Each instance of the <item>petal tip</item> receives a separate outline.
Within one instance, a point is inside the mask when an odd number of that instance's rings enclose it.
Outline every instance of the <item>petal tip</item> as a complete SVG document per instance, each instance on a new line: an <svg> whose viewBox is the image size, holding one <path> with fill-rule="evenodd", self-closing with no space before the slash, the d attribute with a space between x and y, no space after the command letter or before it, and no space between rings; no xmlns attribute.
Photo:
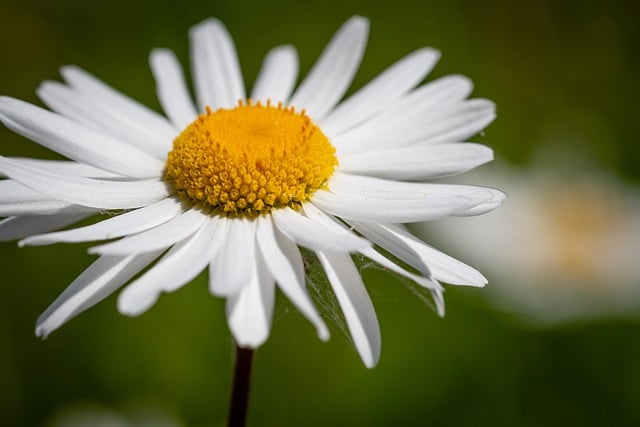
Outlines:
<svg viewBox="0 0 640 427"><path fill-rule="evenodd" d="M319 338L321 341L325 342L329 341L330 337L330 333L328 329L324 323L322 324L317 326L317 334Z"/></svg>

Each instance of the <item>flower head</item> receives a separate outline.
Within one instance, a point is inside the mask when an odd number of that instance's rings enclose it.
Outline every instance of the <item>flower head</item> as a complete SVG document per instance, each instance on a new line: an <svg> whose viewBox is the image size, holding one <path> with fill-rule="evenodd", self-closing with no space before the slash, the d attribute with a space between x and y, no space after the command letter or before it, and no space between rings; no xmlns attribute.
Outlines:
<svg viewBox="0 0 640 427"><path fill-rule="evenodd" d="M567 166L559 172L540 162L525 169L503 164L494 165L490 173L474 173L476 179L490 184L500 182L511 195L508 206L469 224L453 219L440 222L437 227L424 223L418 233L453 244L466 243L461 250L473 254L493 278L493 287L484 295L500 309L516 314L519 320L539 325L550 325L601 318L636 316L640 305L639 266L637 261L640 250L640 194L637 189L592 166L586 172ZM572 153L572 159L567 159L554 150L553 157L569 165L579 157ZM543 151L537 155L543 160L547 154ZM486 241L492 242L488 251ZM579 159L588 164L588 159Z"/></svg>
<svg viewBox="0 0 640 427"><path fill-rule="evenodd" d="M491 149L476 143L460 143L479 132L496 117L491 101L467 98L472 88L469 79L452 75L418 87L440 56L434 49L420 49L403 58L350 97L341 102L359 66L368 35L368 20L354 16L339 29L307 76L294 90L298 69L297 52L289 45L270 50L248 98L233 42L222 22L208 19L191 30L191 55L197 108L192 101L176 56L167 49L153 50L150 63L165 116L146 108L77 67L62 67L64 83L44 82L37 93L51 111L8 97L0 97L0 119L10 129L70 159L61 161L0 157L0 172L8 178L0 182L0 216L8 217L0 225L0 239L21 238L20 245L113 240L89 249L100 257L71 284L37 321L36 334L43 337L126 284L118 299L119 312L135 316L149 309L163 293L178 289L208 267L210 293L226 298L228 323L238 345L254 348L265 342L270 332L276 285L312 323L321 339L328 339L329 331L306 291L301 246L315 252L335 293L358 351L367 367L375 366L380 353L380 335L375 311L351 255L358 253L430 290L442 315L443 309L441 282L481 286L487 282L480 273L414 238L401 223L482 214L501 204L504 194L491 188L421 182L431 178L463 172L493 159ZM89 216L112 210L121 211L91 225L68 229L63 228ZM407 269L376 250L376 245L406 264Z"/></svg>

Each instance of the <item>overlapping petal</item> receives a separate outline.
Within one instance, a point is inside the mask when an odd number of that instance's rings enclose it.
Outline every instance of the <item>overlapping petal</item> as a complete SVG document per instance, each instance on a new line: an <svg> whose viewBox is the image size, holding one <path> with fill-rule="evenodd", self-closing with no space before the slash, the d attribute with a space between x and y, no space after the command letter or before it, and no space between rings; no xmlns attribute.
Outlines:
<svg viewBox="0 0 640 427"><path fill-rule="evenodd" d="M171 190L166 183L160 180L149 179L145 180L123 181L102 180L72 176L66 176L45 172L0 156L0 170L7 176L36 192L40 193L46 198L50 198L72 204L101 209L127 209L141 207L163 199L171 195Z"/></svg>
<svg viewBox="0 0 640 427"><path fill-rule="evenodd" d="M167 49L156 49L151 52L150 59L151 69L154 75L156 83L156 90L158 98L165 113L171 121L177 132L181 131L197 117L197 113L186 85L185 78L178 60L174 53Z"/></svg>
<svg viewBox="0 0 640 427"><path fill-rule="evenodd" d="M202 112L207 105L215 110L219 108L229 108L235 106L238 101L245 99L245 90L235 46L224 24L216 19L209 19L192 28L190 33L191 39L191 60L193 68L194 83L199 106Z"/></svg>
<svg viewBox="0 0 640 427"><path fill-rule="evenodd" d="M318 123L340 99L345 93L352 81L358 68L364 52L368 35L369 23L367 19L357 16L348 20L333 37L312 68L293 95L289 104L306 110L307 114Z"/></svg>
<svg viewBox="0 0 640 427"><path fill-rule="evenodd" d="M251 93L252 100L264 102L270 101L276 105L280 102L286 104L293 90L298 74L299 69L297 52L293 46L281 46L271 50L265 58Z"/></svg>
<svg viewBox="0 0 640 427"><path fill-rule="evenodd" d="M340 133L356 125L380 111L384 110L386 106L400 98L420 82L432 69L440 56L439 52L430 48L423 48L412 53L394 64L356 93L334 108L328 116L322 120L321 125L324 132L331 137Z"/></svg>
<svg viewBox="0 0 640 427"><path fill-rule="evenodd" d="M158 256L160 252L150 252L141 254L134 254L126 256L102 256L73 281L65 290L38 319L36 323L36 335L44 338L71 318L93 306L111 294L152 262Z"/></svg>

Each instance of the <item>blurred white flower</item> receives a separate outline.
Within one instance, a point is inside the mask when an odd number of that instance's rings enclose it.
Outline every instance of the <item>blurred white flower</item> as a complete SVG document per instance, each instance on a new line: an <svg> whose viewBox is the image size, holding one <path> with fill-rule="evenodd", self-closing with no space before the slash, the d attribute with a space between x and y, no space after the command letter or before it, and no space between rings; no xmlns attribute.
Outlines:
<svg viewBox="0 0 640 427"><path fill-rule="evenodd" d="M420 224L418 234L462 248L467 258L475 265L486 271L490 281L486 295L491 296L496 303L514 312L524 314L537 323L555 323L580 318L619 316L635 313L640 306L640 192L601 172L571 172L567 170L498 168L488 172L476 172L474 178L484 184L500 182L509 197L508 203L501 209L472 222L456 219L449 219L439 222L437 227Z"/></svg>

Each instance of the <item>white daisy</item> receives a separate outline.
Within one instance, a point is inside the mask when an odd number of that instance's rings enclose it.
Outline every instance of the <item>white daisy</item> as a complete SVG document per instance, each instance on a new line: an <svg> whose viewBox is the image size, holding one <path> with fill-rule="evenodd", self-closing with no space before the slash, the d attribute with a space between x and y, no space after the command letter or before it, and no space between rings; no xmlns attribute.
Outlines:
<svg viewBox="0 0 640 427"><path fill-rule="evenodd" d="M119 239L89 249L100 257L71 284L37 321L36 334L43 337L128 283L118 299L118 310L125 315L138 315L151 308L163 292L174 292L208 267L211 294L225 297L230 331L240 347L256 348L266 341L270 331L276 284L315 327L321 340L330 335L306 290L303 262L298 245L316 252L343 312L356 349L367 367L375 366L380 354L380 333L375 311L351 255L358 253L432 291L439 313L443 313L441 282L482 287L487 282L479 272L414 238L401 224L453 216L479 215L498 206L505 196L500 191L482 187L415 182L465 171L492 160L492 150L480 144L461 143L487 126L495 117L494 103L483 99L466 100L473 86L466 77L448 76L418 87L439 57L438 51L425 47L406 56L347 99L340 103L358 68L368 36L368 20L354 16L339 29L306 77L294 91L298 70L297 54L292 46L279 46L268 53L248 99L234 45L223 23L211 18L190 31L192 64L197 106L191 100L179 62L171 51L157 48L149 57L165 117L137 103L76 66L62 67L64 83L44 82L37 93L51 111L12 98L0 97L0 119L8 128L70 159L63 161L0 157L0 171L8 178L0 182L0 227L0 239L22 238L21 246ZM91 225L55 232L88 216L115 210L119 213ZM375 244L413 269L409 271L373 248Z"/></svg>
<svg viewBox="0 0 640 427"><path fill-rule="evenodd" d="M449 219L438 223L437 228L427 224L419 226L418 233L456 246L464 241L460 251L472 257L491 274L494 286L484 295L502 309L516 314L521 320L540 325L551 325L579 320L628 316L637 316L640 305L640 262L640 191L593 167L589 167L587 171L571 170L571 164L580 156L572 153L572 159L559 158L565 166L561 171L543 164L535 164L525 170L503 163L494 166L490 173L473 173L477 182L500 183L512 195L507 206L472 223ZM560 149L552 151L554 161L558 159ZM544 158L544 151L537 156Z"/></svg>

